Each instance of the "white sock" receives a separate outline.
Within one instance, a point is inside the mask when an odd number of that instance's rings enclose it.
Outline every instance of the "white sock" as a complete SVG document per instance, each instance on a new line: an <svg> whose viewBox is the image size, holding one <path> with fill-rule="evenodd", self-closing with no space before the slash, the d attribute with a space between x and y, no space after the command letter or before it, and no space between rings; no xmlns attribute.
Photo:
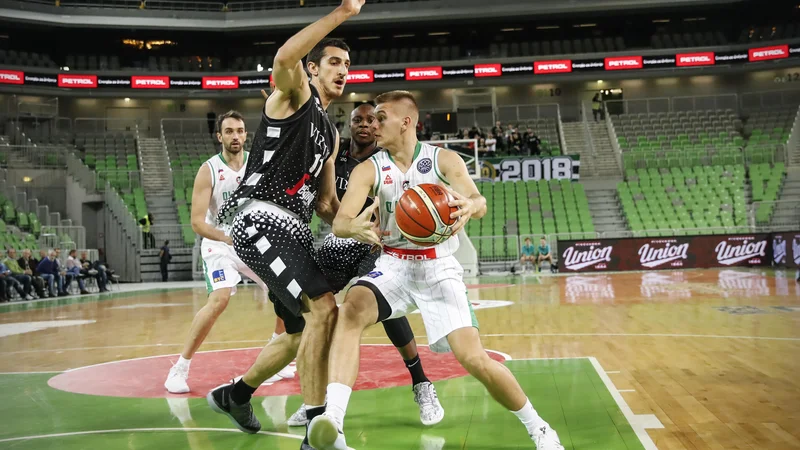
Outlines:
<svg viewBox="0 0 800 450"><path fill-rule="evenodd" d="M528 431L529 435L533 435L536 430L545 424L544 420L537 413L528 399L526 403L519 411L512 411L512 413L518 417Z"/></svg>
<svg viewBox="0 0 800 450"><path fill-rule="evenodd" d="M177 361L175 365L180 367L184 367L187 371L189 369L191 361L191 359L186 359L181 356L180 356L178 361Z"/></svg>
<svg viewBox="0 0 800 450"><path fill-rule="evenodd" d="M271 340L275 340L276 338L280 336L280 335L274 332L273 333Z"/></svg>
<svg viewBox="0 0 800 450"><path fill-rule="evenodd" d="M352 388L340 383L330 383L327 387L327 399L326 414L336 420L340 428L343 428L343 422L344 418L352 392Z"/></svg>

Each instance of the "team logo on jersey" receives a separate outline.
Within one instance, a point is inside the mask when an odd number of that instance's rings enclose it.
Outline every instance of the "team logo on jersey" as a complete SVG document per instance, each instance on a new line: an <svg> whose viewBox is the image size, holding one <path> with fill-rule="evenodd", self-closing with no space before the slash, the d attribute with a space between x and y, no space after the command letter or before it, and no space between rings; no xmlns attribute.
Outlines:
<svg viewBox="0 0 800 450"><path fill-rule="evenodd" d="M216 283L221 282L226 280L224 272L224 270L217 270L212 273L212 278L214 283Z"/></svg>
<svg viewBox="0 0 800 450"><path fill-rule="evenodd" d="M432 160L429 158L424 158L419 161L417 165L417 170L422 174L426 174L431 171L432 167Z"/></svg>
<svg viewBox="0 0 800 450"><path fill-rule="evenodd" d="M220 175L219 180L220 181L225 181L225 179L224 175Z"/></svg>
<svg viewBox="0 0 800 450"><path fill-rule="evenodd" d="M409 189L410 185L409 181L407 180L403 182L402 187L402 188L404 191Z"/></svg>
<svg viewBox="0 0 800 450"><path fill-rule="evenodd" d="M384 180L384 185L388 185L393 184L393 179L387 174Z"/></svg>
<svg viewBox="0 0 800 450"><path fill-rule="evenodd" d="M381 273L383 272L377 271L373 271L369 273L366 276L374 279L384 274Z"/></svg>

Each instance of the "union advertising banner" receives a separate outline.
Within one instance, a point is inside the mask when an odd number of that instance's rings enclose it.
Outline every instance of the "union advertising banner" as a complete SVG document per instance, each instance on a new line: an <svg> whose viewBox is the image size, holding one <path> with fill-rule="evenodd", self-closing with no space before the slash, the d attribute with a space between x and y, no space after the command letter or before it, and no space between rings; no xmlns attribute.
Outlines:
<svg viewBox="0 0 800 450"><path fill-rule="evenodd" d="M634 270L654 270L684 268L698 268L770 265L772 256L772 244L769 234L742 234L737 235L691 236L588 240L574 241L558 241L558 247L560 255L559 267L561 271L570 272L623 271Z"/></svg>
<svg viewBox="0 0 800 450"><path fill-rule="evenodd" d="M774 265L785 267L800 268L800 232L786 232L782 233L772 233L772 248L773 256L772 261Z"/></svg>

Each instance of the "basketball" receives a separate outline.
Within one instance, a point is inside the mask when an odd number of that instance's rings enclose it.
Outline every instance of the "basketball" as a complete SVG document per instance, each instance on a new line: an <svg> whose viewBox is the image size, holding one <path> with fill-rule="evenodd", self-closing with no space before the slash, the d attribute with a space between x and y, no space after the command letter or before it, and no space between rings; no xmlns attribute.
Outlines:
<svg viewBox="0 0 800 450"><path fill-rule="evenodd" d="M395 214L396 222L401 233L408 241L420 246L432 246L446 241L452 234L452 227L457 219L452 219L449 215L460 208L449 206L449 202L455 199L448 191L441 186L434 184L427 183L415 186L406 190L399 200Z"/></svg>

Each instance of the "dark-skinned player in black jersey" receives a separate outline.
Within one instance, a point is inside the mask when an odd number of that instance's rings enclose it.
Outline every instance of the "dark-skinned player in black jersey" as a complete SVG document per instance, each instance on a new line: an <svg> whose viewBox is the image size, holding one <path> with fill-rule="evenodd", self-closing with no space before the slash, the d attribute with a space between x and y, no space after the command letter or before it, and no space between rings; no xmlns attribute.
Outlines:
<svg viewBox="0 0 800 450"><path fill-rule="evenodd" d="M261 427L250 404L250 398L260 384L291 361L297 348L297 367L309 419L324 412L330 341L337 315L337 307L332 289L317 262L309 223L314 212L330 224L338 209L339 202L336 194L334 161L330 157L338 152L338 132L325 111L332 101L342 95L350 63L349 49L343 41L324 38L344 22L360 12L366 0L344 0L334 11L294 35L280 48L275 57L272 74L276 88L266 101L260 124L255 134L245 174L239 187L219 210L218 223L232 226L229 230L237 256L268 286L277 316L283 318L287 332L266 345L255 362L240 380L214 389L206 396L211 409L228 416L239 429L248 433L257 433ZM347 449L343 437L333 448ZM311 449L306 438L300 449ZM304 70L303 58L307 56L307 61Z"/></svg>
<svg viewBox="0 0 800 450"><path fill-rule="evenodd" d="M412 330L407 319L403 318L382 322L387 335L403 357L405 364L411 375L415 403L419 405L421 422L425 425L433 425L438 423L444 418L444 413L433 385L424 374ZM317 255L317 260L333 289L337 292L342 289L354 278L366 275L373 270L380 252L372 252L370 246L351 239L339 239L331 233L327 236ZM343 141L335 158L336 187L339 200L344 196L350 174L357 165L381 150L376 143L375 131L377 123L373 105L365 103L353 110L350 120L350 139ZM308 421L304 404L286 422L291 426L306 425ZM363 209L372 205L372 199L368 199Z"/></svg>

